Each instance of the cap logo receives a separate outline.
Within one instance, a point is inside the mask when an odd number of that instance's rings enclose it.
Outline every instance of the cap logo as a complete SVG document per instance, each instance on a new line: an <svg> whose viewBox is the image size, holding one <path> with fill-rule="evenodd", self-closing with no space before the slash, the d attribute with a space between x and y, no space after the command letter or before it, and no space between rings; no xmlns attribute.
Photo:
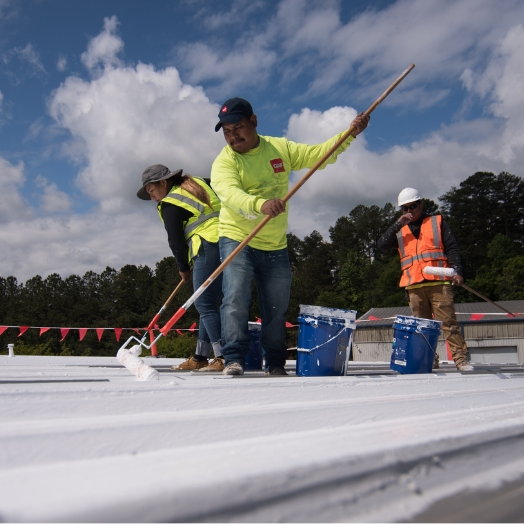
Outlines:
<svg viewBox="0 0 524 524"><path fill-rule="evenodd" d="M221 110L222 113L224 113L228 111L228 110L227 106L223 106Z"/></svg>
<svg viewBox="0 0 524 524"><path fill-rule="evenodd" d="M280 158L276 158L278 159L274 159L270 160L270 163L273 169L274 173L286 172L285 171L284 164L282 159Z"/></svg>

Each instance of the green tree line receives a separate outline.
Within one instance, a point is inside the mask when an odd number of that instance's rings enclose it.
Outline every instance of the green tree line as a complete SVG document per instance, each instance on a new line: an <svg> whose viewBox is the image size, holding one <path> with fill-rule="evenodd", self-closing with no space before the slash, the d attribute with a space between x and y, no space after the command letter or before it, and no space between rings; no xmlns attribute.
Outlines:
<svg viewBox="0 0 524 524"><path fill-rule="evenodd" d="M19 329L9 328L0 337L0 345L5 350L7 343L16 343L18 353L74 355L114 355L119 346L134 332L129 328L145 328L179 281L174 257L165 257L152 269L147 266L127 265L118 270L108 267L100 274L90 271L81 276L73 275L63 278L56 273L44 278L36 276L20 284L15 277L0 277L0 325L84 328L124 328L119 342L111 331L104 332L100 342L95 331L90 329L82 341L74 330L61 342L62 335L59 330L51 329L40 336L38 330L28 330L19 338ZM401 214L394 204L388 203L382 207L358 205L346 216L341 216L329 230L329 240L316 231L302 239L288 233L288 242L293 274L288 320L295 324L301 303L356 310L359 316L371 308L406 305L404 292L398 287L400 272L397 252L383 253L377 249L377 240ZM487 172L477 172L439 198L439 203L425 199L426 210L443 214L459 244L467 282L471 287L495 300L524 299L524 182L521 177L504 172L497 175ZM175 331L159 341L159 354L167 356L187 356L195 346L195 335L185 330L180 334ZM163 324L192 293L191 285L185 285L164 313L159 323ZM195 307L190 309L176 327L186 328L199 320ZM460 287L456 292L458 302L479 301ZM252 305L251 318L259 317L256 299ZM291 346L297 330L289 330Z"/></svg>

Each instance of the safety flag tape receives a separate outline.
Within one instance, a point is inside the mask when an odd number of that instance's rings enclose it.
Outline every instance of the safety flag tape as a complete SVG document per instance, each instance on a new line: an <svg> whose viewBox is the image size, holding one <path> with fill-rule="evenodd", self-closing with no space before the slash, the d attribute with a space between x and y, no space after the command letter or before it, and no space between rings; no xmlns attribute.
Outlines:
<svg viewBox="0 0 524 524"><path fill-rule="evenodd" d="M513 316L507 313L492 312L480 313L474 313L456 312L456 316L469 316L469 318L464 320L470 320L477 321L482 320L486 317L491 316L502 316L510 318L524 317L524 313L514 313ZM357 319L356 322L368 322L380 320L386 320L395 319L397 316L378 317L371 315L366 319Z"/></svg>
<svg viewBox="0 0 524 524"><path fill-rule="evenodd" d="M114 331L116 340L119 341L123 331L134 331L139 335L149 330L145 328L127 328L105 327L95 327L91 328L83 327L49 327L10 325L0 325L0 336L10 328L19 330L17 337L20 337L30 329L39 329L39 336L51 330L59 330L61 335L60 342L64 340L71 331L77 330L80 342L84 339L88 331L95 331L99 342L106 331ZM456 316L470 316L465 320L479 321L491 316L504 316L510 318L516 318L504 313L493 312L481 313L466 313L456 312ZM366 319L357 319L356 323L363 323L381 320L388 320L395 319L397 316L380 317L370 316ZM178 328L169 330L183 336L185 331L194 332L199 330L195 321L189 328ZM286 322L285 328L294 328L299 325ZM524 313L513 313L517 317L524 317ZM254 323L261 324L261 319L258 317ZM159 331L158 325L150 331Z"/></svg>

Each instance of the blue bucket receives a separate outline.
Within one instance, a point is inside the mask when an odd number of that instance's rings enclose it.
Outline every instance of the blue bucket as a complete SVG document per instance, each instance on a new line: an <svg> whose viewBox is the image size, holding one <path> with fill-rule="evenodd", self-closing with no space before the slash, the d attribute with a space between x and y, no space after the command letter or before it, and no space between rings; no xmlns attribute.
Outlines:
<svg viewBox="0 0 524 524"><path fill-rule="evenodd" d="M355 328L356 311L305 305L300 305L300 313L298 318L299 326L296 368L297 376L334 376L345 375L347 363L353 332Z"/></svg>
<svg viewBox="0 0 524 524"><path fill-rule="evenodd" d="M409 316L405 316L397 315L393 327L394 333L390 369L405 374L431 373L442 323L439 321Z"/></svg>
<svg viewBox="0 0 524 524"><path fill-rule="evenodd" d="M263 370L263 352L261 342L261 325L255 322L248 322L249 330L249 349L245 357L244 365L244 369L250 371Z"/></svg>

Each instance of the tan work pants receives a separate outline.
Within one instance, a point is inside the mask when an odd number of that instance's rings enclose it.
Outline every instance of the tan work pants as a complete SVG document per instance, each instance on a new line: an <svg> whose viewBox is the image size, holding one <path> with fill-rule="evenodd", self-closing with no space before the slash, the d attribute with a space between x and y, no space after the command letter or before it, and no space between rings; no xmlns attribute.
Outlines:
<svg viewBox="0 0 524 524"><path fill-rule="evenodd" d="M452 286L447 284L427 286L408 290L409 305L414 317L433 319L438 320L442 322L442 329L445 339L448 343L454 361L456 365L466 363L469 359L467 346L459 328L456 318Z"/></svg>

